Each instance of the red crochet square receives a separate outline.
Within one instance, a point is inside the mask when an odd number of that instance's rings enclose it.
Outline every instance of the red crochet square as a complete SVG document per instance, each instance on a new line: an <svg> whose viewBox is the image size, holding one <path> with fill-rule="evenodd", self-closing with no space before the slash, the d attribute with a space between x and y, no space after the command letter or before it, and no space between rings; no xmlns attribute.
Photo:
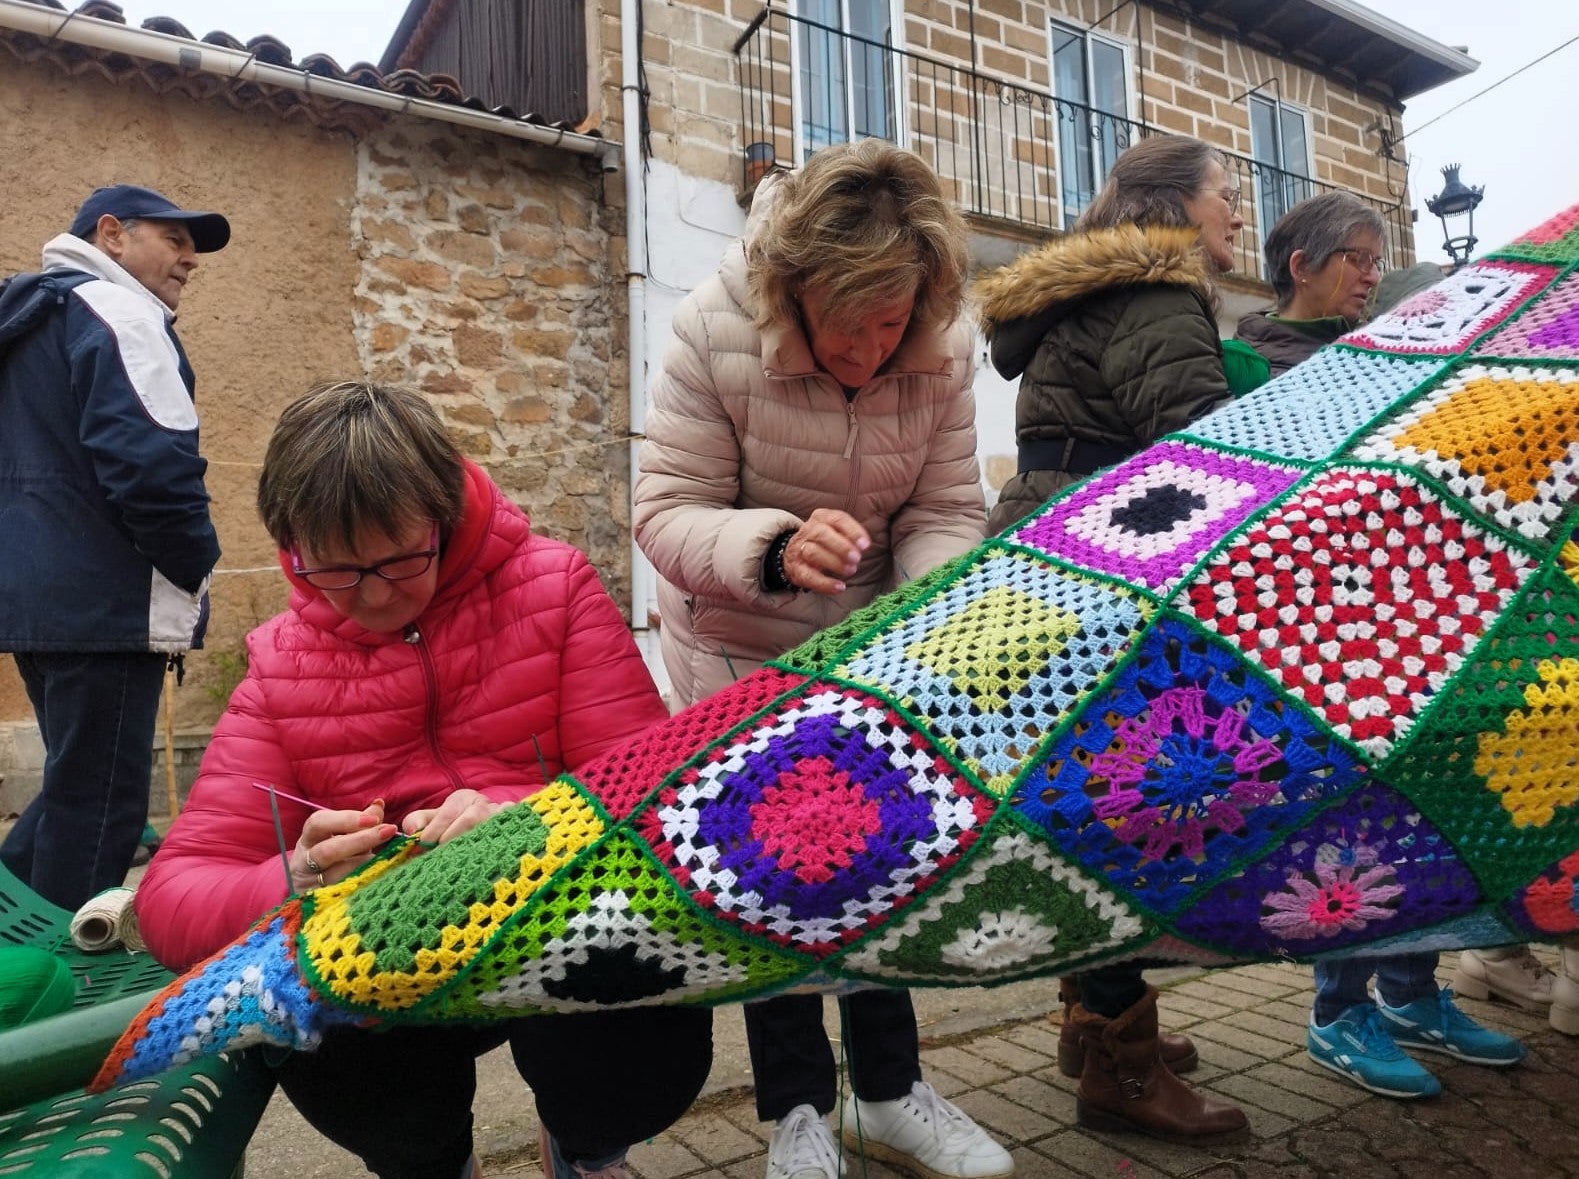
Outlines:
<svg viewBox="0 0 1579 1179"><path fill-rule="evenodd" d="M1449 680L1534 567L1533 559L1495 534L1481 530L1421 484L1401 474L1368 469L1336 469L1321 474L1220 552L1188 588L1188 604L1197 619L1234 643L1265 668L1291 694L1303 700L1337 731L1377 758L1384 756Z"/></svg>

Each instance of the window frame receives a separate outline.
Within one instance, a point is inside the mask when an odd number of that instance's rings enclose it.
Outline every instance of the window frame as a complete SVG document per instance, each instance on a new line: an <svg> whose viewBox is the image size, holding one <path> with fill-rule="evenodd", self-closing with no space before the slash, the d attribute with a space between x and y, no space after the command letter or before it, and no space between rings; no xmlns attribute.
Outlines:
<svg viewBox="0 0 1579 1179"><path fill-rule="evenodd" d="M800 166L818 148L852 140L856 121L855 87L852 83L853 50L865 47L849 39L859 35L850 32L850 6L863 0L836 0L840 9L839 45L844 51L844 139L813 146L807 132L807 97L803 83L805 59L803 36L818 31L798 22L792 22L793 33L790 38L791 110L795 166ZM872 0L874 6L887 8L891 42L885 50L885 69L891 67L888 99L893 116L893 142L901 146L907 142L908 131L905 106L900 100L905 88L903 48L903 0ZM802 21L814 20L804 11L809 0L791 0L790 13Z"/></svg>
<svg viewBox="0 0 1579 1179"><path fill-rule="evenodd" d="M1106 110L1100 113L1124 119L1127 124L1138 124L1136 105L1138 100L1133 80L1135 73L1132 44L1127 40L1084 27L1050 14L1047 21L1047 54L1049 89L1055 100L1061 99L1058 88L1055 37L1060 32L1080 38L1083 49L1084 80L1089 94L1079 104L1091 110L1098 110L1089 95L1095 74L1092 44L1098 43L1118 51L1121 57L1124 109L1121 115ZM1055 173L1055 201L1059 220L1067 231L1073 219L1065 203L1065 166L1062 124L1055 105L1052 144ZM1094 175L1082 178L1092 181L1091 200L1101 189L1107 174L1105 170L1100 179ZM1114 153L1114 158L1130 144L1122 144ZM1076 218L1087 205L1083 205L1072 213ZM1090 160L1096 162L1097 152L1092 150Z"/></svg>

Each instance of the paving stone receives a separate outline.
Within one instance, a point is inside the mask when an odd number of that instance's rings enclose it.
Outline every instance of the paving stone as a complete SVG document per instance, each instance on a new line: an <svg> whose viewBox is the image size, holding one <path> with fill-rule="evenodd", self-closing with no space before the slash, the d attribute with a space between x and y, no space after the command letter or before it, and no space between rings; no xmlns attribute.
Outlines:
<svg viewBox="0 0 1579 1179"><path fill-rule="evenodd" d="M709 1169L704 1161L699 1158L673 1137L666 1134L648 1142L639 1143L632 1147L629 1153L630 1160L646 1179L676 1179Z"/></svg>
<svg viewBox="0 0 1579 1179"><path fill-rule="evenodd" d="M1071 1108L1067 1119L1060 1120L1051 1115L1051 1111L1044 1111L1013 1101L990 1089L981 1089L962 1096L955 1104L999 1138L1018 1143L1033 1142L1047 1137L1065 1128L1074 1115Z"/></svg>
<svg viewBox="0 0 1579 1179"><path fill-rule="evenodd" d="M1127 1143L1124 1151L1116 1150L1094 1136L1080 1131L1070 1131L1037 1145L1036 1152L1064 1167L1084 1175L1106 1179L1157 1179L1166 1174L1135 1160L1128 1151Z"/></svg>
<svg viewBox="0 0 1579 1179"><path fill-rule="evenodd" d="M1004 1030L1002 1038L1041 1055L1048 1060L1056 1060L1059 1031L1045 1021L1039 1021Z"/></svg>
<svg viewBox="0 0 1579 1179"><path fill-rule="evenodd" d="M1303 1019L1290 1020L1269 1014L1263 1009L1236 1012L1224 1017L1221 1022L1245 1030L1256 1033L1292 1046L1303 1047L1306 1041L1307 1022Z"/></svg>
<svg viewBox="0 0 1579 1179"><path fill-rule="evenodd" d="M974 1087L972 1084L929 1061L927 1054L922 1052L922 1068L924 1077L940 1095L951 1100Z"/></svg>
<svg viewBox="0 0 1579 1179"><path fill-rule="evenodd" d="M1257 995L1252 988L1249 992L1242 988L1225 988L1220 985L1220 975L1214 975L1211 981L1197 980L1183 984L1167 992L1169 996L1180 996L1198 1001L1210 1003L1229 1010L1235 1010L1254 1005Z"/></svg>
<svg viewBox="0 0 1579 1179"><path fill-rule="evenodd" d="M1012 1075L1009 1070L985 1058L956 1046L922 1050L923 1073L929 1073L933 1067L941 1068L974 1086L990 1084Z"/></svg>
<svg viewBox="0 0 1579 1179"><path fill-rule="evenodd" d="M1300 989L1304 984L1299 976L1299 968L1291 969L1282 964L1257 964L1239 968L1230 973L1237 979L1262 983L1266 989L1263 993L1271 995Z"/></svg>
<svg viewBox="0 0 1579 1179"><path fill-rule="evenodd" d="M1280 997L1296 989L1287 983L1268 983L1260 979L1246 975L1242 970L1215 972L1210 980L1203 984L1225 991L1237 991L1251 999L1260 999ZM1231 998L1224 997L1222 1002L1234 1002Z"/></svg>
<svg viewBox="0 0 1579 1179"><path fill-rule="evenodd" d="M684 1119L668 1132L687 1149L710 1165L718 1166L765 1150L765 1142L737 1127L722 1116Z"/></svg>
<svg viewBox="0 0 1579 1179"><path fill-rule="evenodd" d="M1302 1094L1337 1108L1353 1106L1373 1096L1359 1086L1342 1081L1323 1069L1320 1076L1283 1062L1273 1062L1258 1067L1245 1074L1253 1079L1275 1085L1291 1092ZM1311 1060L1312 1069L1321 1069Z"/></svg>
<svg viewBox="0 0 1579 1179"><path fill-rule="evenodd" d="M1192 1037L1209 1039L1265 1060L1280 1059L1298 1049L1303 1051L1303 1040L1297 1045L1289 1043L1288 1038L1263 1035L1236 1027L1225 1020L1206 1021L1192 1029Z"/></svg>
<svg viewBox="0 0 1579 1179"><path fill-rule="evenodd" d="M1224 1071L1236 1072L1252 1068L1267 1063L1263 1057L1257 1056L1223 1044L1209 1037L1200 1035L1192 1032L1203 1065L1212 1066Z"/></svg>
<svg viewBox="0 0 1579 1179"><path fill-rule="evenodd" d="M1325 1118L1335 1110L1333 1106L1258 1079L1247 1073L1220 1078L1212 1087L1242 1103L1283 1115L1299 1122L1314 1122Z"/></svg>
<svg viewBox="0 0 1579 1179"><path fill-rule="evenodd" d="M1104 1142L1114 1151L1157 1169L1167 1175L1196 1175L1206 1169L1231 1160L1237 1154L1232 1147L1206 1147L1167 1142L1140 1134L1126 1135L1107 1134L1084 1130L1083 1133Z"/></svg>
<svg viewBox="0 0 1579 1179"><path fill-rule="evenodd" d="M1236 1009L1193 994L1184 994L1177 990L1161 992L1158 1006L1161 1020L1167 1027L1179 1027L1186 1026L1184 1021L1219 1018Z"/></svg>
<svg viewBox="0 0 1579 1179"><path fill-rule="evenodd" d="M1010 1101L1025 1107L1062 1126L1072 1125L1075 1117L1075 1107L1071 1092L1049 1083L1037 1076L1020 1076L992 1085L991 1091ZM1020 1136L1020 1141L1033 1141L1032 1136Z"/></svg>
<svg viewBox="0 0 1579 1179"><path fill-rule="evenodd" d="M983 1057L1013 1073L1028 1073L1047 1066L1050 1059L1048 1055L1033 1051L1014 1042L1006 1037L995 1035L974 1040L970 1044L969 1049L972 1054Z"/></svg>

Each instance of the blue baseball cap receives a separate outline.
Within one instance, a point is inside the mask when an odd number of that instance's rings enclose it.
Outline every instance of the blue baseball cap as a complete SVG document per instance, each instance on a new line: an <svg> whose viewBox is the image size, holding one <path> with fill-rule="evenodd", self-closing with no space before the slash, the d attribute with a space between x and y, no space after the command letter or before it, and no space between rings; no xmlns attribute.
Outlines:
<svg viewBox="0 0 1579 1179"><path fill-rule="evenodd" d="M101 216L109 214L122 221L143 218L183 222L188 228L197 252L213 252L221 249L230 241L229 221L219 213L183 210L157 191L132 185L121 184L96 189L79 208L69 229L72 235L86 240L93 234Z"/></svg>

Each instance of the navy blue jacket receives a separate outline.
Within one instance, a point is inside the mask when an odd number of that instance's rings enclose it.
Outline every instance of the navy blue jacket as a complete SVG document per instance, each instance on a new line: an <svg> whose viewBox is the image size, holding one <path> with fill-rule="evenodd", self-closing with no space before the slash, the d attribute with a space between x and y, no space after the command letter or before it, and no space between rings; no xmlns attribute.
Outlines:
<svg viewBox="0 0 1579 1179"><path fill-rule="evenodd" d="M19 275L0 288L0 639L0 652L182 651L200 645L207 617L207 579L221 552L209 513L193 398L194 376L173 329L171 312L156 297L94 246L65 234L44 247L44 273Z"/></svg>

